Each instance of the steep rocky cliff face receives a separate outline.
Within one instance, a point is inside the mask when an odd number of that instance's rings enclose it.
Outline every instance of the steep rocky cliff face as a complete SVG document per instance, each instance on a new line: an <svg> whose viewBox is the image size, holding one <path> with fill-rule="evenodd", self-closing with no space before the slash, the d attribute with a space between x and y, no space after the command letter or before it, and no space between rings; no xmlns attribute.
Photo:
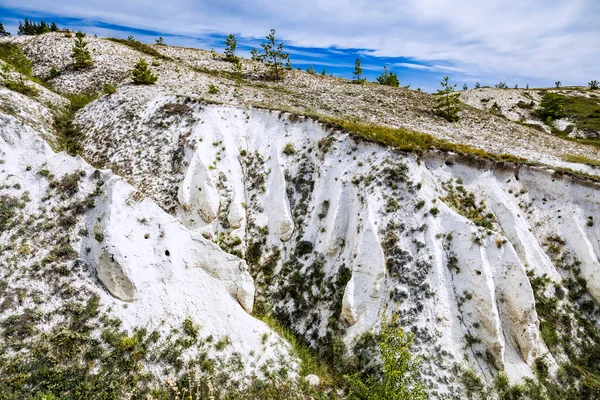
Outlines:
<svg viewBox="0 0 600 400"><path fill-rule="evenodd" d="M52 151L50 145L61 141L53 123L65 100L41 87L44 96L61 99L49 104L0 88L0 119L2 242L0 323L2 327L2 359L9 365L21 365L41 338L51 341L84 322L86 335L97 340L97 350L115 355L113 359L93 358L103 380L110 378L110 360L126 357L143 345L142 368L159 376L176 376L186 360L198 360L204 375L231 369L235 381L278 374L293 377L304 374L290 345L254 316L275 318L327 359L356 360L376 349L370 333L379 331L381 321L398 314L401 327L414 335L414 352L422 357L421 376L430 398L462 398L484 392L478 381L491 382L503 371L511 382L564 382L576 388L581 375L564 375L564 366L580 367L586 351L597 345L600 292L600 195L597 167L564 162L554 150L562 140L548 135L549 150L546 155L536 142L518 154L551 164L507 163L434 149L417 153L400 151L292 113L258 109L242 102L209 102L174 78L155 87L135 87L123 81L116 93L100 97L77 112L73 123L82 133L78 157ZM82 77L74 73L57 81L57 88L78 87L93 71ZM468 109L475 117L517 130L530 129ZM568 151L598 158L595 149L565 141ZM32 41L24 46L35 58L49 51ZM512 147L492 143L483 148L509 154ZM552 167L570 166L588 176L555 171ZM193 78L204 84L213 76L199 73ZM119 47L96 40L98 49ZM231 90L254 90L231 83ZM160 357L152 358L147 348L155 348ZM111 70L126 70L129 60ZM194 58L182 49L181 60Z"/></svg>
<svg viewBox="0 0 600 400"><path fill-rule="evenodd" d="M219 243L225 251L245 256L258 287L258 306L271 311L317 347L330 346L337 336L351 348L356 338L379 324L381 313L398 312L404 328L415 333L417 346L426 354L424 374L434 392L459 394L451 367L474 368L490 380L498 369L506 372L513 381L532 376L531 369L537 357L546 357L554 369L556 362L543 341L530 278L547 275L556 286L576 275L568 270L574 263L587 283L588 299L599 300L598 255L600 251L600 229L592 222L600 204L597 185L555 176L543 168L501 166L436 152L416 156L355 139L341 132L330 131L314 121L276 112L204 105L167 96L152 98L135 113L144 116L123 130L120 123L98 125L94 121L121 100L110 96L86 108L77 121L99 139L90 139L83 150L89 160L115 166L190 228ZM182 110L180 115L164 115L170 109ZM126 116L115 116L114 121L122 121Z"/></svg>

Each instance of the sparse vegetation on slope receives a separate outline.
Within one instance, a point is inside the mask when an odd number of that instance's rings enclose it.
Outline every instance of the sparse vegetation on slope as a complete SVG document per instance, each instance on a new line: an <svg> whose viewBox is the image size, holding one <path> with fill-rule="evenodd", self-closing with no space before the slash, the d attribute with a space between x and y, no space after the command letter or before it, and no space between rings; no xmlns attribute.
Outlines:
<svg viewBox="0 0 600 400"><path fill-rule="evenodd" d="M81 144L83 137L83 133L81 129L73 123L76 112L97 98L97 95L93 94L89 95L85 94L71 95L69 101L69 107L65 110L57 114L54 121L54 127L57 133L57 142L59 151L64 151L73 156L80 154L81 150Z"/></svg>
<svg viewBox="0 0 600 400"><path fill-rule="evenodd" d="M170 58L162 54L150 46L141 42L136 40L132 40L113 38L108 38L108 40L127 46L133 49L146 54L165 60L170 60Z"/></svg>
<svg viewBox="0 0 600 400"><path fill-rule="evenodd" d="M26 82L31 75L32 71L32 63L23 53L17 45L1 43L0 46L0 58L7 64L3 71L0 68L0 78L2 78L2 82L7 88L26 95L35 95L38 91Z"/></svg>

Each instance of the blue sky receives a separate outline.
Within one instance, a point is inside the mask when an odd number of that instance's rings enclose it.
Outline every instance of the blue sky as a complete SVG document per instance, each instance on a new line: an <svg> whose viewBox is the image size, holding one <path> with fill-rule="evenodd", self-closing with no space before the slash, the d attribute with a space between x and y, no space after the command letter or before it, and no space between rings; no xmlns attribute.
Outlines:
<svg viewBox="0 0 600 400"><path fill-rule="evenodd" d="M236 33L240 55L247 56L252 47L260 47L263 38L271 28L276 29L278 37L285 43L294 67L305 69L312 65L319 73L323 68L333 75L351 78L355 58L360 56L366 78L373 80L387 67L398 74L401 84L434 92L442 77L448 75L460 88L465 83L471 88L477 81L484 85L492 85L502 80L510 85L552 86L557 79L565 85L584 85L591 80L600 78L600 0L380 0L376 2L361 0L277 0L171 0L164 2L144 0L54 0L1 0L0 20L8 31L16 34L18 22L26 17L35 20L55 21L59 26L107 37L126 37L133 34L138 40L151 43L161 35L168 44L222 51L224 38L229 33Z"/></svg>

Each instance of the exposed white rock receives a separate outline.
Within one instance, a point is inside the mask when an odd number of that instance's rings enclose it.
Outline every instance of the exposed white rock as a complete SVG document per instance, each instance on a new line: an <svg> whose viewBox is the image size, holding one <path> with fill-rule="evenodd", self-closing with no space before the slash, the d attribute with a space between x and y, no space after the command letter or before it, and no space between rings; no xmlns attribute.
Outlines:
<svg viewBox="0 0 600 400"><path fill-rule="evenodd" d="M38 171L43 170L50 177L60 178L76 171L82 176L79 191L92 193L98 179L105 181L95 205L83 218L81 228L87 228L88 236L80 236L73 244L73 248L80 249L82 258L96 271L97 281L93 275L78 277L76 284L100 295L102 307L110 310L111 316L120 318L125 329L144 327L150 330L168 330L172 327L180 327L186 317L201 325L201 335L218 338L229 337L231 343L226 352L238 352L245 367L244 374L260 374L259 367L266 362L285 360L292 374L298 364L288 355L289 348L267 325L251 316L254 298L254 284L244 261L223 251L197 233L191 232L149 199L139 201L133 188L122 178L105 171L99 173L80 158L53 152L48 145L30 126L21 124L17 119L0 114L0 155L6 162L0 173L0 178L5 183L13 177L23 187L27 187L30 212L35 214L43 204L48 188L48 178L41 177ZM40 291L47 291L43 283L31 281L32 287ZM148 369L159 372L153 365L145 365ZM59 304L60 299L55 299L48 306ZM36 250L37 242L32 240L30 245ZM39 254L45 254L46 250L39 248ZM259 354L255 351L264 348Z"/></svg>
<svg viewBox="0 0 600 400"><path fill-rule="evenodd" d="M334 280L341 264L350 270L350 279L340 289L340 318L347 322L345 340L350 346L357 336L378 326L383 311L398 310L407 328L417 332L419 347L426 353L433 348L444 349L447 366L457 361L491 378L495 369L504 370L513 382L532 375L531 368L535 358L547 352L541 339L533 294L526 271L531 270L537 275L547 274L555 283L562 280L562 274L544 248L545 237L558 233L582 263L582 275L587 279L590 293L596 297L599 245L598 226L586 226L586 218L598 210L597 188L555 178L542 168L492 168L484 163L472 164L441 154L426 154L421 162L412 156L399 154L372 144L354 142L345 134L328 132L310 120L289 121L284 114L224 107L194 108L195 127L187 141L194 143L193 156L214 167L197 172L204 182L210 177L215 184L215 196L234 199L227 210L219 210L213 222L187 226L215 237L225 231L219 221L223 212L231 225L231 232L246 242L255 238L246 231L245 215L259 227L268 226L265 248L280 247L285 257L278 264L277 273L301 240L314 244L313 253L304 257L303 265L308 266L324 256L324 274ZM447 191L445 181L458 181L493 213L496 223L490 234L439 200ZM405 164L411 181L423 184L419 190L405 188L402 184L395 190L390 184L363 186L364 180L381 178L383 166ZM382 243L389 230L398 236L398 247L404 256L402 276L389 276L386 265L388 257ZM333 316L331 309L319 309L321 324L316 326L305 321L297 321L296 328L301 331L317 330L323 336L327 330L326 321ZM309 192L293 194L294 180L301 176L311 182ZM452 374L426 367L433 380ZM298 150L293 156L279 154L289 142ZM159 202L165 194L150 183L149 191ZM485 352L490 355L490 365L472 361ZM331 141L330 149L322 153L317 145L325 140ZM245 205L244 217L240 219L241 212L232 212L234 204ZM455 257L459 272L447 267L451 257ZM254 163L246 167L247 157L240 156L241 151L253 156ZM152 181L151 174L138 171L147 183ZM436 218L426 212L433 207L440 209ZM424 200L425 206L420 211L414 207L418 200ZM399 203L386 212L390 198ZM261 182L248 181L250 172ZM566 218L556 218L558 208ZM189 171L184 179L196 179ZM451 233L453 240L442 240ZM300 209L298 201L307 201Z"/></svg>
<svg viewBox="0 0 600 400"><path fill-rule="evenodd" d="M199 153L194 153L185 177L181 184L178 194L178 198L181 205L199 214L205 222L210 223L216 218L219 210L219 196L214 183L208 171L208 167L201 159Z"/></svg>
<svg viewBox="0 0 600 400"><path fill-rule="evenodd" d="M312 386L317 386L320 384L320 380L318 376L313 374L310 374L304 377L304 379Z"/></svg>
<svg viewBox="0 0 600 400"><path fill-rule="evenodd" d="M355 286L354 281L354 275L346 285L342 302L342 315L345 319L351 326L355 324L357 319L357 312L354 299Z"/></svg>

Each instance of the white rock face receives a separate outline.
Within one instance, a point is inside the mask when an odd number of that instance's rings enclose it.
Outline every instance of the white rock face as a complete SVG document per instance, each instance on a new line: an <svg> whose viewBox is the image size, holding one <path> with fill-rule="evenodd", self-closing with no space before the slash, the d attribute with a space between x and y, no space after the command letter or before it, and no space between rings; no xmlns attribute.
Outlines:
<svg viewBox="0 0 600 400"><path fill-rule="evenodd" d="M344 294L342 302L342 315L347 322L351 326L355 324L357 320L357 310L355 305L355 301L354 294L355 290L354 275L348 282L344 290Z"/></svg>
<svg viewBox="0 0 600 400"><path fill-rule="evenodd" d="M20 189L27 188L28 210L34 215L40 207L52 214L54 209L44 207L51 177L59 179L76 171L80 177L79 192L93 192L99 179L101 186L94 207L81 216L81 229L86 228L88 233L72 243L73 250L80 250L81 259L90 265L94 275L77 277L76 284L100 296L102 308L110 309L111 316L119 318L124 329L142 327L151 330L169 331L173 327L180 328L185 318L190 318L200 326L201 336L228 337L231 343L222 354L238 353L244 365L243 375L260 374L260 367L266 362L285 362L293 375L298 364L289 354L289 347L267 325L251 316L255 289L245 261L225 252L198 233L191 232L149 199L139 201L133 188L124 179L106 171L98 172L79 157L71 157L64 153L55 153L31 126L24 125L15 118L0 114L0 153L4 161L0 176L3 182L10 182L11 177L19 177ZM33 250L42 254L48 250L35 247L44 242L40 236L39 241L31 240L30 245ZM31 286L42 293L45 289L41 282L30 281ZM146 365L148 370L160 373L162 366ZM52 305L58 304L62 300L55 298ZM4 188L1 195L10 194ZM48 178L40 176L42 170ZM47 110L40 109L40 116Z"/></svg>
<svg viewBox="0 0 600 400"><path fill-rule="evenodd" d="M420 159L372 144L357 142L345 134L330 132L310 120L291 121L283 114L226 107L193 107L195 120L185 153L189 163L183 181L214 182L210 190L212 221L192 222L186 214L176 213L188 229L216 238L225 235L240 237L242 243L232 249L245 254L244 244L265 238L257 269L269 261L271 248L281 250L274 272L275 282L261 289L273 302L278 312L294 313L300 294L308 304L308 315L293 320L294 327L307 337L324 336L332 320L343 330L345 343L351 347L358 335L378 327L383 313L398 312L405 329L415 333L415 344L427 357L422 368L427 385L441 392L455 393L454 374L437 366L435 359L444 359L443 365L457 364L474 369L490 380L501 369L513 381L532 376L531 367L536 358L546 353L551 365L555 365L541 338L533 291L526 271L560 282L565 273L546 249L547 237L558 234L566 243L565 250L581 262L581 275L587 279L590 296L599 297L600 224L586 226L587 218L600 213L599 187L556 178L543 169L499 167L469 162L454 156L434 153L426 154ZM449 185L473 195L476 202L485 206L494 227L482 229L442 199L450 193ZM335 289L319 304L315 293L327 293L326 286L294 287L316 279L320 267ZM136 172L147 183L150 194L160 203L167 196L149 170ZM288 275L285 262L294 262L301 275ZM313 246L309 254L296 255L299 244ZM281 153L288 143L297 150L292 156ZM197 160L214 167L196 169ZM108 152L122 153L126 150L115 145ZM94 111L91 107L84 118L92 121ZM147 136L161 136L160 132L150 131ZM123 139L136 140L124 132Z"/></svg>
<svg viewBox="0 0 600 400"><path fill-rule="evenodd" d="M210 223L217 217L219 209L219 196L214 183L208 171L208 167L202 161L198 153L195 152L185 177L181 184L178 194L178 199L181 205L185 206L198 213L206 223Z"/></svg>
<svg viewBox="0 0 600 400"><path fill-rule="evenodd" d="M89 237L83 245L91 249L86 258L93 265L97 265L99 278L110 293L125 301L135 301L158 282L171 281L177 269L201 269L221 282L230 294L237 299L247 312L252 312L254 296L254 287L253 280L248 271L245 261L223 252L216 245L199 235L190 232L148 199L137 204L132 198L132 189L123 179L113 178L105 183L103 200L88 217L87 227L90 232L101 233L102 241L95 237Z"/></svg>

